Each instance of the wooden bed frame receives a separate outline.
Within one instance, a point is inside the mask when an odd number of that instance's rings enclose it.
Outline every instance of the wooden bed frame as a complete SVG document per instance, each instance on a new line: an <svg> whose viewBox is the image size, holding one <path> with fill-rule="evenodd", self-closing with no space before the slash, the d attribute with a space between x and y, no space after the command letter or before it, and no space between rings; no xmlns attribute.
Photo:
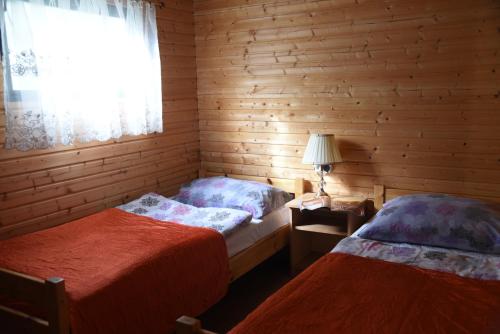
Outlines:
<svg viewBox="0 0 500 334"><path fill-rule="evenodd" d="M400 196L412 194L423 194L421 193L430 194L442 194L442 192L420 191L405 189L386 187L383 185L374 185L374 206L376 210L380 210L385 202ZM476 196L470 195L456 194L456 196L462 197L466 197L500 203L500 197L494 197Z"/></svg>
<svg viewBox="0 0 500 334"><path fill-rule="evenodd" d="M1 329L10 328L21 329L14 333L35 333L58 334L66 334L70 333L70 328L66 294L64 280L59 278L51 278L44 280L0 268L0 295L6 298L33 305L37 309L46 310L47 318L40 318L0 305L0 324L3 324Z"/></svg>
<svg viewBox="0 0 500 334"><path fill-rule="evenodd" d="M32 305L37 309L46 311L46 318L41 318L10 308L0 305L0 323L5 327L20 328L23 333L70 334L70 325L64 279L55 277L44 280L0 268L0 295L7 298ZM229 263L231 274L231 282L235 280L286 246L289 239L289 228L287 224L246 249L229 258ZM199 177L222 175L235 178L262 182L272 185L299 196L304 192L304 179L291 180L257 177L249 177L241 175L233 175L210 173L200 169ZM211 333L205 331L199 333Z"/></svg>
<svg viewBox="0 0 500 334"><path fill-rule="evenodd" d="M380 210L385 202L397 197L410 194L427 193L434 193L439 194L437 192L420 191L405 189L385 187L384 185L374 185L374 192L373 197L374 207L376 211ZM178 317L176 324L176 334L216 334L216 333L203 329L199 320L195 318L187 316ZM497 202L500 202L500 197L489 198L473 196L467 196L472 198L484 199ZM457 195L460 196L464 195Z"/></svg>

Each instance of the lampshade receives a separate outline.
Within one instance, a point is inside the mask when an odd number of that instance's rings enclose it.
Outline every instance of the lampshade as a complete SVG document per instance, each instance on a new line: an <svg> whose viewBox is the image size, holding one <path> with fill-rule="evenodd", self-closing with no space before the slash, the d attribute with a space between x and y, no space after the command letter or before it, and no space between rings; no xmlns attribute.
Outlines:
<svg viewBox="0 0 500 334"><path fill-rule="evenodd" d="M334 139L334 135L320 134L311 134L306 149L304 153L303 162L304 164L325 165L342 162L342 158Z"/></svg>

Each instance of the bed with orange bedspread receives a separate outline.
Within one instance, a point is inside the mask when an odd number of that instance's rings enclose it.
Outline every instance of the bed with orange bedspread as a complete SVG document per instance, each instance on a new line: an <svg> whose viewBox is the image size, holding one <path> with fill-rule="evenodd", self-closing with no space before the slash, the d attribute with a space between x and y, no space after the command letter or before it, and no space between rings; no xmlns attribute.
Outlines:
<svg viewBox="0 0 500 334"><path fill-rule="evenodd" d="M226 246L222 235L211 229L187 226L174 223L160 222L150 218L136 215L117 209L109 209L64 225L0 242L0 267L44 279L56 276L64 278L69 301L71 326L73 334L152 333L167 333L172 330L177 317L183 314L199 314L218 301L226 292L230 276Z"/></svg>
<svg viewBox="0 0 500 334"><path fill-rule="evenodd" d="M342 253L330 253L323 257L263 303L242 322L232 330L230 334L303 333L379 333L486 333L491 334L500 332L500 281L468 278L448 273Z"/></svg>

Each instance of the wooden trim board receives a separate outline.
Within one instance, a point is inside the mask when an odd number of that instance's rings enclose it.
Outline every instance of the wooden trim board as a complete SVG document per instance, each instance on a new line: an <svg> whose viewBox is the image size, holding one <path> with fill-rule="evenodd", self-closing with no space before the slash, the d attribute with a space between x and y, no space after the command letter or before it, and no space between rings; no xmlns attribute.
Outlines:
<svg viewBox="0 0 500 334"><path fill-rule="evenodd" d="M380 210L385 202L400 196L412 194L442 194L442 192L422 191L418 191L409 189L397 188L386 187L383 185L374 185L374 204L376 210ZM458 196L490 201L496 202L500 203L500 197L489 197L468 195L466 196L463 195L449 194Z"/></svg>

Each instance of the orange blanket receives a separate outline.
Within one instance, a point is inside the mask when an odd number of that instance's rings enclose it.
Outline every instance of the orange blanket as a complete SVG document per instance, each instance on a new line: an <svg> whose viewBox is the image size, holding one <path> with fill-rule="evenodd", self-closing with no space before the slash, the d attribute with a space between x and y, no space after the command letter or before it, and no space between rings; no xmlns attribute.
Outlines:
<svg viewBox="0 0 500 334"><path fill-rule="evenodd" d="M176 318L184 314L200 314L220 299L225 294L230 278L226 246L222 235L209 229L190 227L174 223L159 222L149 218L135 215L116 209L110 209L64 225L0 242L0 267L42 278L57 276L64 278L69 299L72 334L151 333L167 333L173 329Z"/></svg>
<svg viewBox="0 0 500 334"><path fill-rule="evenodd" d="M500 281L485 281L463 278L455 275L344 254L333 253L325 256L268 299L230 332L231 334L302 333L354 333L375 333L379 334L408 333L475 333L500 333Z"/></svg>

